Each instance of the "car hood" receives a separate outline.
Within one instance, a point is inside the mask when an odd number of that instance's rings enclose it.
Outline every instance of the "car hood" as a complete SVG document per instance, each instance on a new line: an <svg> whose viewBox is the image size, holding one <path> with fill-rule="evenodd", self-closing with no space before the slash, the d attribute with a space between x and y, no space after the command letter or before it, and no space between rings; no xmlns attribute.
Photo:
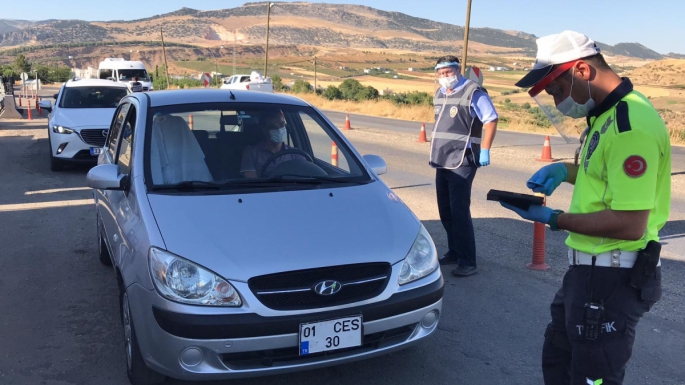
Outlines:
<svg viewBox="0 0 685 385"><path fill-rule="evenodd" d="M52 120L52 124L58 124L72 129L109 127L116 109L114 108L60 108L56 113Z"/></svg>
<svg viewBox="0 0 685 385"><path fill-rule="evenodd" d="M244 194L192 196L149 194L148 199L168 251L197 263L228 279L245 281L252 277L271 273L336 265L375 262L395 263L405 258L420 230L420 222L402 201L382 183L376 182L365 185L308 190Z"/></svg>

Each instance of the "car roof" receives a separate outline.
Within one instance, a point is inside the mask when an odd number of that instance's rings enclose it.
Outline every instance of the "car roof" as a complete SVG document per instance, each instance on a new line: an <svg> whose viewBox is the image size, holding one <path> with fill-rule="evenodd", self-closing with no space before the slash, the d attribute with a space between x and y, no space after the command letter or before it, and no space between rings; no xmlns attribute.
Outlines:
<svg viewBox="0 0 685 385"><path fill-rule="evenodd" d="M186 89L184 90L175 90L153 91L141 93L136 93L128 96L138 98L142 101L143 95L147 95L150 99L150 106L155 107L170 105L225 102L236 103L263 103L284 104L302 106L310 106L310 104L299 98L293 96L275 93L256 91L239 90L217 89ZM235 99L230 99L231 93L234 95Z"/></svg>
<svg viewBox="0 0 685 385"><path fill-rule="evenodd" d="M103 79L81 79L75 78L77 79L72 79L66 82L66 87L78 87L97 86L101 86L119 88L128 88L124 83L120 83L109 80Z"/></svg>

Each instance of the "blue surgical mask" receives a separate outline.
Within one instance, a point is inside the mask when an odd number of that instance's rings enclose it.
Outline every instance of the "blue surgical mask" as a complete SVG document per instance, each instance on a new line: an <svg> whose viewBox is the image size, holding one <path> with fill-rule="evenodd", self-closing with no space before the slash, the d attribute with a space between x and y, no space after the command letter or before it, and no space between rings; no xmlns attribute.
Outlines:
<svg viewBox="0 0 685 385"><path fill-rule="evenodd" d="M449 77L445 77L439 78L439 84L446 89L450 90L454 88L457 84L459 79L457 75L456 75Z"/></svg>
<svg viewBox="0 0 685 385"><path fill-rule="evenodd" d="M284 143L287 137L287 131L285 127L281 128L272 130L269 130L269 133L271 141L275 143Z"/></svg>
<svg viewBox="0 0 685 385"><path fill-rule="evenodd" d="M558 105L557 104L557 109L563 114L569 117L574 118L580 118L587 117L589 113L595 106L595 102L591 96L589 79L588 81L588 93L590 94L590 98L588 100L585 104L579 104L572 98L571 94ZM571 91L572 93L574 79L573 75L572 73ZM574 73L575 69L574 67L573 71Z"/></svg>

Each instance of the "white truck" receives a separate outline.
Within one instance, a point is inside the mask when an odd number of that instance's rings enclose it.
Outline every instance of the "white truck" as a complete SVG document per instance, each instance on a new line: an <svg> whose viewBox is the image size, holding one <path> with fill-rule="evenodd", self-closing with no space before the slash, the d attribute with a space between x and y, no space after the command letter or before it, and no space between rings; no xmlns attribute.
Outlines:
<svg viewBox="0 0 685 385"><path fill-rule="evenodd" d="M98 72L98 79L107 79L124 83L130 88L134 77L137 77L143 88L143 91L149 91L154 89L152 83L152 78L148 73L143 63L139 61L128 61L121 58L106 58L101 62L99 63Z"/></svg>
<svg viewBox="0 0 685 385"><path fill-rule="evenodd" d="M220 88L223 89L228 89L245 90L267 92L274 92L273 83L269 77L265 78L255 71L253 71L251 75L243 74L235 75L223 79L223 83Z"/></svg>

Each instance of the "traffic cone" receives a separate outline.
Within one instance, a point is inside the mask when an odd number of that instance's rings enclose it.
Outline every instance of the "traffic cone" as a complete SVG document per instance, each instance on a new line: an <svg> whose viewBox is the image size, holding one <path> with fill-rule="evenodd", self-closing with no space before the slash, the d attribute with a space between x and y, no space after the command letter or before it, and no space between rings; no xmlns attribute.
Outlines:
<svg viewBox="0 0 685 385"><path fill-rule="evenodd" d="M534 222L534 232L533 245L532 262L528 263L526 267L533 270L546 270L551 268L545 261L545 235L546 229L544 223ZM537 193L534 195L543 197L543 206L546 206L546 199L544 194Z"/></svg>
<svg viewBox="0 0 685 385"><path fill-rule="evenodd" d="M31 103L31 99L28 99L28 120L32 120Z"/></svg>
<svg viewBox="0 0 685 385"><path fill-rule="evenodd" d="M543 147L541 156L540 158L536 158L537 161L548 162L553 162L554 160L552 157L551 147L550 142L550 137L546 136Z"/></svg>
<svg viewBox="0 0 685 385"><path fill-rule="evenodd" d="M193 115L191 114L189 114L188 119L188 123L190 130L193 130Z"/></svg>
<svg viewBox="0 0 685 385"><path fill-rule="evenodd" d="M419 138L417 142L421 142L422 143L427 142L426 135L425 127L425 123L422 123L421 127L420 132Z"/></svg>
<svg viewBox="0 0 685 385"><path fill-rule="evenodd" d="M332 165L337 167L338 165L338 149L337 145L333 140L332 144L331 153L331 163Z"/></svg>
<svg viewBox="0 0 685 385"><path fill-rule="evenodd" d="M349 116L347 113L345 123L344 130L351 130L351 126L349 118Z"/></svg>

